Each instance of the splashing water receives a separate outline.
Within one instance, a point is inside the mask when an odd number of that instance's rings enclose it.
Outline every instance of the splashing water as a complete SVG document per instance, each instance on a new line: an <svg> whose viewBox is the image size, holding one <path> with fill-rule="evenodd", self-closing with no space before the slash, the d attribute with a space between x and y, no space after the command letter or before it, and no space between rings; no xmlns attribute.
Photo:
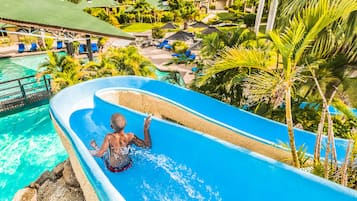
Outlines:
<svg viewBox="0 0 357 201"><path fill-rule="evenodd" d="M143 178L140 188L141 196L143 200L222 200L217 189L213 186L206 184L204 180L195 172L190 168L183 164L178 163L166 155L153 153L148 150L131 148L133 149L132 156L136 166L145 166L152 169L149 177ZM165 181L165 186L161 185L163 180Z"/></svg>

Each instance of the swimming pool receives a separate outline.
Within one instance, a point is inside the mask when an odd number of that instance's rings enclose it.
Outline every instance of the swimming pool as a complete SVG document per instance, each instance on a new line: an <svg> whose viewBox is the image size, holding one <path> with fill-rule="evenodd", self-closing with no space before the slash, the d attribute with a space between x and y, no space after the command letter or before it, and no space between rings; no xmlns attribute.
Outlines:
<svg viewBox="0 0 357 201"><path fill-rule="evenodd" d="M28 110L1 118L0 119L0 200L3 201L11 200L17 190L18 190L29 184L39 176L46 170L50 170L53 168L60 162L67 158L67 154L64 149L53 128L48 112L48 105L44 105L39 107Z"/></svg>

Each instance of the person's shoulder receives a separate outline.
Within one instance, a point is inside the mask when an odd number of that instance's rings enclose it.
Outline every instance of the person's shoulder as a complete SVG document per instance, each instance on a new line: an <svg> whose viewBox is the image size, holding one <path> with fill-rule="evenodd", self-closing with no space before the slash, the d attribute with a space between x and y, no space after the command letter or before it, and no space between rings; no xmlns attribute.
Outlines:
<svg viewBox="0 0 357 201"><path fill-rule="evenodd" d="M108 133L107 135L106 133L105 139L108 139L112 138L113 134L114 133Z"/></svg>
<svg viewBox="0 0 357 201"><path fill-rule="evenodd" d="M134 133L130 132L125 135L127 139L131 140L135 137Z"/></svg>

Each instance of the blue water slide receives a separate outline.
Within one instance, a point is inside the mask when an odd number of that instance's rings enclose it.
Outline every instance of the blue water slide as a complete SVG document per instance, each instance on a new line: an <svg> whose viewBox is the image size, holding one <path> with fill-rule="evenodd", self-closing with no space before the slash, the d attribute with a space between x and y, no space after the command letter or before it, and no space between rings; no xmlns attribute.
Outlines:
<svg viewBox="0 0 357 201"><path fill-rule="evenodd" d="M136 92L145 93L176 105L202 118L237 132L237 135L242 135L273 146L279 146L279 141L288 142L287 129L285 125L255 115L228 105L206 96L190 90L147 78L127 76L97 79L66 88L51 99L50 110L53 117L70 141L86 177L100 200L251 200L301 200L303 196L307 196L308 200L339 200L348 201L357 199L357 192L296 169L250 151L185 127L154 117L150 128L153 144L153 148L148 150L137 148L133 148L131 155L133 161L133 167L121 173L112 173L106 169L102 159L92 157L88 151L90 139L95 139L99 144L103 141L105 134L111 132L109 121L111 114L118 112L122 113L127 119L128 123L125 132L135 132L139 137L143 137L143 120L146 115L123 106L110 103L96 95L104 90L127 90ZM305 144L308 153L312 154L315 141L315 134L306 131L295 129L297 145ZM339 161L343 159L347 142L342 139L335 139Z"/></svg>

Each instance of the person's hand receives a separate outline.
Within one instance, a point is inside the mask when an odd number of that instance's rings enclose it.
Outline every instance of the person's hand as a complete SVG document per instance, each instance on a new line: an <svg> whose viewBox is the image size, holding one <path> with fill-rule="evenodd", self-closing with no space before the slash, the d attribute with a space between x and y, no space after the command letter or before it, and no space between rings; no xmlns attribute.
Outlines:
<svg viewBox="0 0 357 201"><path fill-rule="evenodd" d="M153 116L149 115L145 120L144 125L144 129L149 129L151 121L151 117Z"/></svg>
<svg viewBox="0 0 357 201"><path fill-rule="evenodd" d="M90 143L91 147L93 147L95 149L99 148L98 147L98 146L94 140L91 140Z"/></svg>

